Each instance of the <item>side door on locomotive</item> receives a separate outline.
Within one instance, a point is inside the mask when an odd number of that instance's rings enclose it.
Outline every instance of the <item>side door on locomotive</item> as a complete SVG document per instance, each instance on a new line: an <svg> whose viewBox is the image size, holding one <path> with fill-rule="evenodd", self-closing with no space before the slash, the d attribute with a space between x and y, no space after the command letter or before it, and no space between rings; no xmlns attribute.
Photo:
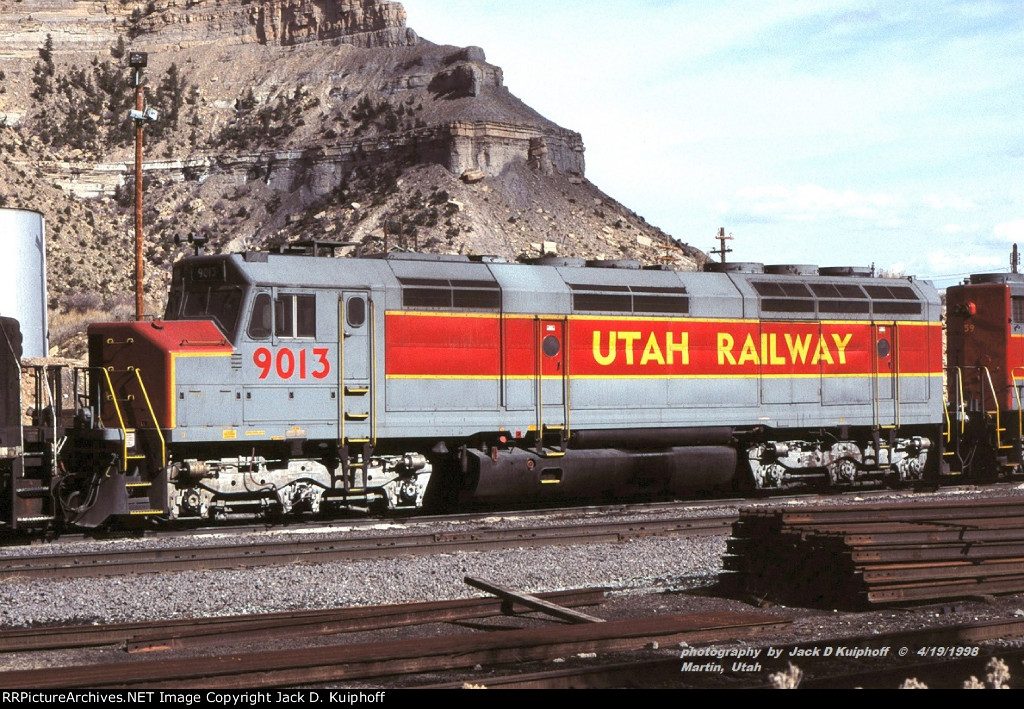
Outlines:
<svg viewBox="0 0 1024 709"><path fill-rule="evenodd" d="M346 452L352 446L363 447L365 456L376 442L376 391L375 338L377 330L375 306L368 290L346 289L338 293L338 352L337 356L338 374L334 377L341 389L336 410L338 425L337 441Z"/></svg>

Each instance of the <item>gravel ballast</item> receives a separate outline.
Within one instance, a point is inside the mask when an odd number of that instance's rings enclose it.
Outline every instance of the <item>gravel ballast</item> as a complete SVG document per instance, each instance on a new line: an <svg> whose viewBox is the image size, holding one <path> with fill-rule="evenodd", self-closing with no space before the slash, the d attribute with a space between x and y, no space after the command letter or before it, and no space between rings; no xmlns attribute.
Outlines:
<svg viewBox="0 0 1024 709"><path fill-rule="evenodd" d="M223 571L193 571L123 577L38 580L10 580L0 583L0 626L17 627L35 624L114 622L258 613L307 608L323 608L452 599L482 595L462 582L467 575L530 593L594 586L629 592L674 590L712 582L719 569L725 539L714 536L690 539L648 538L616 544L529 548L485 552Z"/></svg>
<svg viewBox="0 0 1024 709"><path fill-rule="evenodd" d="M0 627L163 620L467 598L483 595L463 582L467 575L527 593L597 586L610 588L606 603L587 612L609 619L669 614L760 610L767 615L792 620L791 629L757 642L781 645L1024 616L1024 597L975 598L940 604L851 612L765 605L757 599L724 595L718 583L727 540L715 536L666 538L650 536L615 544L550 546L318 564L73 579L11 578L0 582ZM540 517L532 521L510 514L461 522L410 521L340 529L254 531L240 538L232 534L214 534L201 539L199 543L243 543L301 534L313 536L343 533L361 536L552 524ZM0 670L95 661L125 661L131 658L115 648L5 656L0 662ZM79 541L60 545L63 553L70 548L86 552L116 548L188 546L196 539L161 537L113 541ZM579 514L592 521L614 517L643 517L644 511L630 510ZM54 546L0 548L0 556L55 552ZM1020 496L1022 491L1007 488L969 493L973 496ZM694 516L729 513L737 508L722 505L695 509ZM468 632L463 628L452 626L419 632ZM740 504L799 505L803 502L766 501ZM662 648L659 652L678 655L678 648ZM356 640L339 637L322 642L351 642ZM848 496L835 504L856 504ZM1017 645L1010 639L994 645ZM528 621L548 624L548 618Z"/></svg>

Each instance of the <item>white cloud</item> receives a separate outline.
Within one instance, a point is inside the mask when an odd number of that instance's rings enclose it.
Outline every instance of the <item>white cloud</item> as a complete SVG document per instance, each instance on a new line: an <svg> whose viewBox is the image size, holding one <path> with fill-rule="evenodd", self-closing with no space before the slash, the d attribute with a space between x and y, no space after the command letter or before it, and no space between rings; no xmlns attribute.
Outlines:
<svg viewBox="0 0 1024 709"><path fill-rule="evenodd" d="M996 238L1001 242L1014 243L1024 243L1024 219L1018 219L998 224L994 227L993 232Z"/></svg>
<svg viewBox="0 0 1024 709"><path fill-rule="evenodd" d="M942 210L965 211L973 210L978 208L978 204L971 199L957 195L928 194L924 196L922 200L925 206L938 211Z"/></svg>
<svg viewBox="0 0 1024 709"><path fill-rule="evenodd" d="M882 3L877 0L801 0L779 3L732 0L713 4L663 0L565 0L557 4L513 0L405 0L410 25L433 42L483 45L490 60L504 68L507 88L550 119L584 135L589 178L601 188L676 237L709 249L718 226L735 229L745 259L785 262L903 263L911 273L1001 269L1009 241L1023 242L1020 117L1024 109L1024 67L1017 50L1024 41L1024 18L1017 0L934 0L928 3ZM969 264L964 253L987 254Z"/></svg>
<svg viewBox="0 0 1024 709"><path fill-rule="evenodd" d="M852 219L876 222L886 226L898 225L902 200L897 196L884 193L869 194L850 190L836 190L812 184L808 184L793 188L778 186L766 186L741 189L738 194L738 209L756 216L802 222L842 219Z"/></svg>
<svg viewBox="0 0 1024 709"><path fill-rule="evenodd" d="M940 228L941 233L954 234L977 234L981 229L981 225L976 223L967 225L961 224L946 224Z"/></svg>
<svg viewBox="0 0 1024 709"><path fill-rule="evenodd" d="M1002 254L984 253L978 253L969 251L940 249L927 254L926 261L931 273L938 275L963 275L969 272L990 271L997 271L1004 270L1007 262L1006 256Z"/></svg>

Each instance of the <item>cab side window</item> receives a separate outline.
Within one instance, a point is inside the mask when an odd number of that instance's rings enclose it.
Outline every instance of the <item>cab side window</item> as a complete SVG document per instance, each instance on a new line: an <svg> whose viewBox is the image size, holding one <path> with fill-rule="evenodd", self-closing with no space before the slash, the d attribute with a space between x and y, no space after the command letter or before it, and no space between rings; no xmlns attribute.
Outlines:
<svg viewBox="0 0 1024 709"><path fill-rule="evenodd" d="M281 294L275 304L275 329L277 336L285 338L316 338L316 300L315 295L297 294Z"/></svg>
<svg viewBox="0 0 1024 709"><path fill-rule="evenodd" d="M1024 323L1024 297L1011 297L1012 321L1018 323Z"/></svg>
<svg viewBox="0 0 1024 709"><path fill-rule="evenodd" d="M259 293L255 299L247 331L249 336L254 339L265 339L270 337L272 330L272 304L270 294L266 293Z"/></svg>
<svg viewBox="0 0 1024 709"><path fill-rule="evenodd" d="M366 301L361 297L352 297L347 301L346 312L346 321L349 326L355 328L361 327L366 322Z"/></svg>

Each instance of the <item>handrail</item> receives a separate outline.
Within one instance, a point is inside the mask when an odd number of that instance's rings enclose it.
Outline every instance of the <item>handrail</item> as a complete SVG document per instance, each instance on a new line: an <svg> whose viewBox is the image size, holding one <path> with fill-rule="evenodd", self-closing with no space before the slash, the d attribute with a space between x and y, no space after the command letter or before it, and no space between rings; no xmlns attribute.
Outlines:
<svg viewBox="0 0 1024 709"><path fill-rule="evenodd" d="M346 445L345 438L345 333L345 305L344 292L339 297L338 324L338 421L338 439L337 446L340 451Z"/></svg>
<svg viewBox="0 0 1024 709"><path fill-rule="evenodd" d="M119 427L122 433L122 444L123 448L122 463L122 470L127 473L128 467L128 457L127 431L121 409L117 401L116 394L107 368L98 368L103 372L114 408L118 419Z"/></svg>
<svg viewBox="0 0 1024 709"><path fill-rule="evenodd" d="M892 384L894 392L894 422L897 429L899 429L901 425L900 386L900 334L895 323L891 328L893 344L891 358L894 368L894 380Z"/></svg>
<svg viewBox="0 0 1024 709"><path fill-rule="evenodd" d="M879 401L880 391L879 378L880 374L879 369L879 355L877 343L878 335L877 324L873 324L871 332L871 339L872 345L870 349L871 355L871 370L872 374L871 379L872 419L873 427L877 428L880 427L880 408ZM819 337L825 337L821 334L821 326L819 323L818 327Z"/></svg>
<svg viewBox="0 0 1024 709"><path fill-rule="evenodd" d="M563 392L564 414L564 436L563 441L567 442L571 432L570 418L571 416L571 395L570 364L572 355L570 345L570 326L569 317L565 316L563 323L562 343L563 347Z"/></svg>
<svg viewBox="0 0 1024 709"><path fill-rule="evenodd" d="M979 368L985 372L984 373L993 397L994 410L985 412L990 415L994 414L995 420L996 448L999 449L1008 448L1011 446L1003 446L1001 438L1001 434L1003 430L1001 426L1001 409L999 400L989 368L987 366Z"/></svg>
<svg viewBox="0 0 1024 709"><path fill-rule="evenodd" d="M142 394L161 445L161 457L160 455L161 468L166 467L166 443L160 426L152 406L148 392L142 380L139 368L133 368L140 387Z"/></svg>
<svg viewBox="0 0 1024 709"><path fill-rule="evenodd" d="M900 354L897 325L895 322L890 323L873 321L875 346L871 347L872 376L871 374L872 392L873 425L880 428L892 428L899 429L901 425L900 388L900 373L899 366ZM893 408L891 414L891 424L882 422L882 412L887 408L882 405L882 392L883 376L888 378L889 395L886 400L891 399ZM888 362L887 371L883 372L881 368L883 357L878 349L878 337L886 337L882 331L887 327L889 331L890 350L887 356ZM890 420L887 413L886 421Z"/></svg>
<svg viewBox="0 0 1024 709"><path fill-rule="evenodd" d="M206 341L200 340L191 341L193 340L184 339L180 341L179 346L204 347L227 346L231 343L228 342L223 338L219 340L210 340Z"/></svg>
<svg viewBox="0 0 1024 709"><path fill-rule="evenodd" d="M535 380L536 394L536 420L537 452L539 456L543 450L543 438L544 434L543 425L543 346L542 338L543 326L540 316L535 316L534 320L535 354L536 358L535 362L536 376Z"/></svg>
<svg viewBox="0 0 1024 709"><path fill-rule="evenodd" d="M989 367L985 366L980 366L979 370L984 372L986 380L989 386L989 391L992 393L994 409L990 411L986 411L986 413L995 413L998 415L1000 408L1000 404L997 391L994 384Z"/></svg>
<svg viewBox="0 0 1024 709"><path fill-rule="evenodd" d="M370 368L371 393L369 404L371 423L370 439L372 448L377 446L377 407L376 403L378 394L377 381L376 333L375 305L372 293L367 293L367 299L369 307L370 325Z"/></svg>
<svg viewBox="0 0 1024 709"><path fill-rule="evenodd" d="M960 427L960 432L961 436L965 433L966 425L966 405L963 394L963 376L962 367L956 367L957 373L958 402Z"/></svg>
<svg viewBox="0 0 1024 709"><path fill-rule="evenodd" d="M1024 418L1022 410L1022 401L1019 388L1016 384L1017 375L1014 373L1018 370L1024 370L1024 367L1015 367L1011 369L1011 376L1012 386L1017 405L1018 433L1018 441L1024 440Z"/></svg>

